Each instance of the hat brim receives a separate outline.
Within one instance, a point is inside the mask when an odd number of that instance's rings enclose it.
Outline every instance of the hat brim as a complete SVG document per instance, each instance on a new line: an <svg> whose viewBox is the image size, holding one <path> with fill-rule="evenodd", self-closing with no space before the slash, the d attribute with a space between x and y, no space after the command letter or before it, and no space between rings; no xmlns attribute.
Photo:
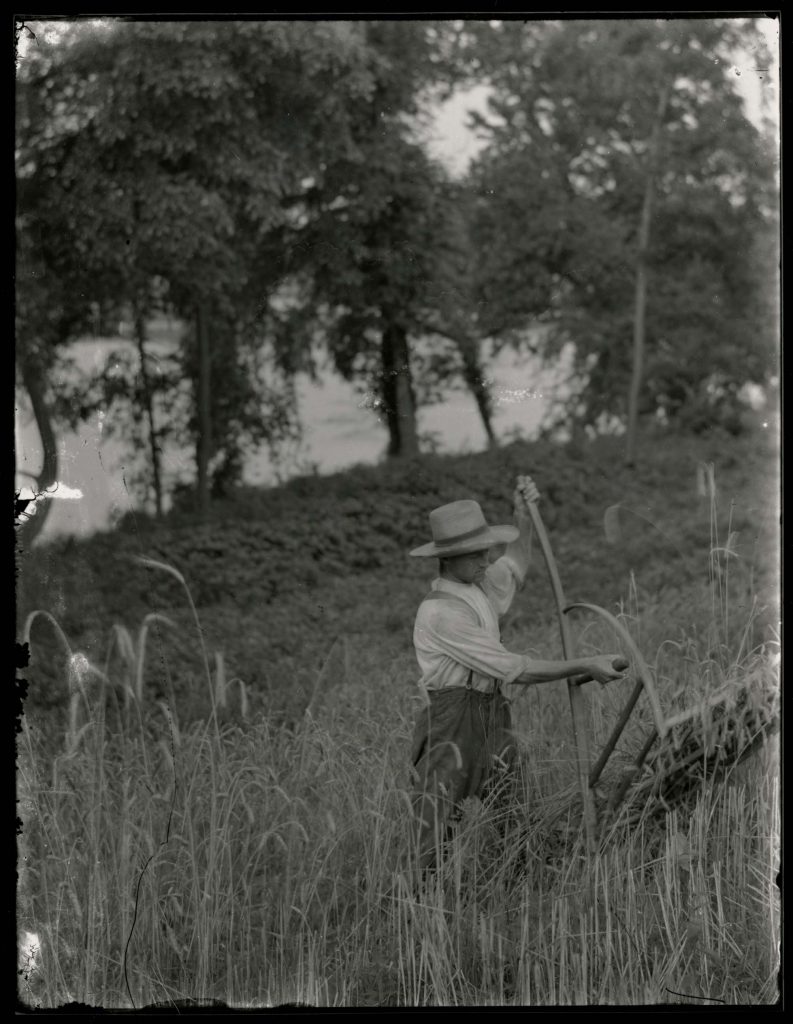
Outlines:
<svg viewBox="0 0 793 1024"><path fill-rule="evenodd" d="M408 552L413 557L450 557L455 555L464 554L486 549L499 544L509 543L517 539L521 532L517 527L510 525L490 526L486 531L468 540L453 544L438 545L434 542L427 543Z"/></svg>

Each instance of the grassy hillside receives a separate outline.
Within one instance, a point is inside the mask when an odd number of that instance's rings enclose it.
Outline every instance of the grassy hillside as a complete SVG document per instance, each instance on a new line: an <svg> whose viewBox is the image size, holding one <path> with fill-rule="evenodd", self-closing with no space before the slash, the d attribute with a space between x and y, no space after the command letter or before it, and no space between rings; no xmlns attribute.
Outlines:
<svg viewBox="0 0 793 1024"><path fill-rule="evenodd" d="M159 526L138 517L113 534L41 547L19 562L19 634L30 616L29 696L18 742L20 996L28 1006L54 1007L73 1000L101 1007L183 1006L214 1000L238 1007L267 1007L288 1002L352 1007L385 1005L768 1004L776 999L779 962L780 777L777 748L763 739L763 722L778 714L778 457L764 437L689 439L660 434L634 472L621 466L619 444L606 440L582 448L523 443L478 456L430 458L302 481L274 491L243 491L203 526L176 515ZM584 846L566 686L559 683L515 689L513 709L521 772L505 813L489 802L470 801L435 879L418 889L409 870L411 824L407 755L417 702L411 634L414 611L436 568L406 555L427 537L427 510L447 500L474 495L494 522L508 517L514 476L531 472L544 495L542 510L569 599L592 602L618 614L654 671L666 715L696 706L697 715L646 763L616 815L603 814L596 852ZM538 552L534 573L503 625L507 646L553 656L560 649L548 578ZM626 697L626 683L582 687L593 747L600 750ZM596 794L601 807L617 776L644 742L651 720L641 699ZM573 621L578 651L623 649L612 627L577 613ZM749 740L755 755L737 764L734 755Z"/></svg>
<svg viewBox="0 0 793 1024"><path fill-rule="evenodd" d="M705 595L715 593L709 567L711 511L702 473L702 464L713 463L717 490L718 544L736 534L730 568L738 605L755 591L761 604L757 639L775 615L776 580L773 566L778 508L778 457L763 437L694 439L662 434L647 443L635 470L623 467L620 442L606 438L585 447L519 442L494 452L463 456L434 456L322 477L298 479L279 489L245 489L215 509L208 525L175 514L159 525L141 516L128 518L122 529L85 540L58 541L19 557L18 628L33 609L44 609L56 619L72 647L100 668L119 655L115 625L137 633L147 614L160 612L174 624L151 622L145 690L158 697L176 691L180 713L187 719L207 711L200 642L182 584L166 571L136 561L140 556L165 563L181 573L196 605L210 660L221 651L227 676L243 679L252 705L277 714L299 712L334 641L346 637L347 656L361 666L379 667L384 659L404 660L408 687L413 674L410 639L414 610L434 574L436 563L408 558L407 551L428 537L427 512L436 505L468 495L479 500L491 521L509 521L515 475L530 472L543 492L541 509L569 601L590 601L613 609L632 592L644 607L678 592L680 604L690 600L694 620ZM505 641L522 650L539 644L555 614L545 568L537 548L534 573L504 627ZM64 648L42 616L33 623L30 701L38 706L61 704L67 697ZM632 511L619 513L617 543L609 543L604 530L604 511L618 502Z"/></svg>

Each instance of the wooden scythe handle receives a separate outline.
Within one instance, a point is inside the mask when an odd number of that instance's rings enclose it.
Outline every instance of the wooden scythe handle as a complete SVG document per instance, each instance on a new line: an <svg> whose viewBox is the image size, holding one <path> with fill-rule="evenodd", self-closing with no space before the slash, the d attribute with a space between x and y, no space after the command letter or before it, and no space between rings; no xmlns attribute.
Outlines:
<svg viewBox="0 0 793 1024"><path fill-rule="evenodd" d="M593 795L589 785L590 759L588 736L588 726L583 696L575 680L568 679L568 693L570 701L579 785L583 806L584 819L587 841L590 849L594 849L596 841L597 819ZM537 505L527 500L526 505L539 541L550 578L557 609L564 659L571 660L575 657L570 629L565 613L566 604L561 582L553 554Z"/></svg>

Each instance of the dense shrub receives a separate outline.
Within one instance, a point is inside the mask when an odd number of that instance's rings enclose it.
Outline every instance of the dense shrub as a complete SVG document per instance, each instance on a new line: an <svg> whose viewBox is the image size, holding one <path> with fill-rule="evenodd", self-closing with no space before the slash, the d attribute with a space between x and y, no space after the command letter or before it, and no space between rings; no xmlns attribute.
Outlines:
<svg viewBox="0 0 793 1024"><path fill-rule="evenodd" d="M429 456L354 469L331 476L296 479L277 489L242 487L232 500L215 504L208 524L177 513L158 523L136 515L136 524L81 540L58 540L19 556L17 614L20 629L31 609L46 609L57 619L74 647L101 666L116 622L135 632L149 612L167 613L176 628L160 627L146 681L157 694L171 689L191 704L204 670L200 644L182 586L169 574L138 563L139 555L162 561L182 573L198 609L206 646L224 653L228 674L245 679L255 698L272 705L296 686L308 686L337 635L352 635L358 652L388 643L409 654L413 613L436 568L406 553L428 537L427 513L436 505L466 496L478 498L491 522L509 521L515 475L532 473L543 494L541 508L568 597L609 606L625 596L632 571L649 598L673 576L676 583L707 576L708 512L697 489L697 465L712 460L721 492L724 530L737 532L748 565L764 522L774 537L776 455L761 434L736 440L715 436L691 438L661 434L632 472L623 465L621 440L612 437L580 445L517 442L491 452L461 456ZM34 630L30 701L47 703L65 700L64 657L45 622ZM556 616L540 554L537 572L504 625L505 639L528 644L532 632ZM619 501L644 516L628 519L619 546L608 546L603 535L603 511Z"/></svg>

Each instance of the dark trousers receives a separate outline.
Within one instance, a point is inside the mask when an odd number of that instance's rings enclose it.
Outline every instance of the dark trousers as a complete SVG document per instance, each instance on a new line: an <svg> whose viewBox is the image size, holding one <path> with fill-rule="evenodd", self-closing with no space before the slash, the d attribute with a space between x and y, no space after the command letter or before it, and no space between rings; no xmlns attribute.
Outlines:
<svg viewBox="0 0 793 1024"><path fill-rule="evenodd" d="M502 767L510 768L516 759L509 702L500 692L486 694L471 688L453 687L430 692L430 704L420 712L415 728L411 756L415 781L413 805L420 868L431 868L436 864L439 844L444 838L461 801L472 796L482 797Z"/></svg>

